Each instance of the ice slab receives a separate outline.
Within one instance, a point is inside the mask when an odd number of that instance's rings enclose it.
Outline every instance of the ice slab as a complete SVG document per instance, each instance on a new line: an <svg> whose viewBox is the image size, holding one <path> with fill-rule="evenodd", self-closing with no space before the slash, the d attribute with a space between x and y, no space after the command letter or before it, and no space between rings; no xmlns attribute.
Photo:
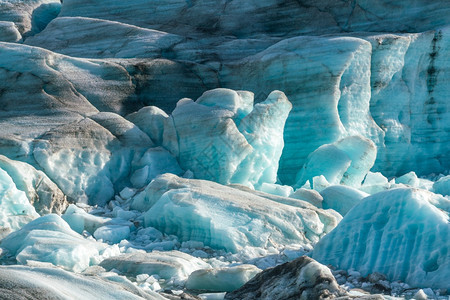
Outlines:
<svg viewBox="0 0 450 300"><path fill-rule="evenodd" d="M161 278L168 280L172 278L181 279L185 279L194 271L199 269L208 268L208 264L199 259L178 251L155 251L148 253L143 253L139 252L120 255L103 260L100 265L107 270L115 269L129 276L135 277L140 274L157 275Z"/></svg>
<svg viewBox="0 0 450 300"><path fill-rule="evenodd" d="M253 101L253 94L248 92L238 92L227 89L217 89L207 92L195 102L189 99L181 99L172 114L166 121L164 129L163 146L176 156L183 169L192 171L196 178L211 180L224 184L235 183L252 186L258 186L265 182L270 183L275 183L279 159L284 145L282 134L285 121L292 106L284 94L279 91L272 92L264 102L257 104L251 109Z"/></svg>
<svg viewBox="0 0 450 300"><path fill-rule="evenodd" d="M66 271L58 268L42 267L12 266L0 266L0 279L4 287L9 287L0 289L0 298L7 299L69 299L84 299L88 300L107 299L113 299L136 300L140 299L157 300L167 299L158 294L150 291L144 291L135 286L129 281L123 278L119 281L116 276L85 276Z"/></svg>
<svg viewBox="0 0 450 300"><path fill-rule="evenodd" d="M254 265L239 265L227 268L203 269L195 271L190 274L186 284L187 289L221 292L229 292L238 289L259 273L262 271Z"/></svg>
<svg viewBox="0 0 450 300"><path fill-rule="evenodd" d="M1 241L0 246L8 251L9 255L13 255L20 264L26 264L30 261L48 262L74 272L80 272L94 264L98 264L102 259L111 255L118 255L120 250L116 247L109 247L105 244L86 239L71 229L67 223L60 217L54 214L49 214L33 221L22 227L22 229L12 233Z"/></svg>
<svg viewBox="0 0 450 300"><path fill-rule="evenodd" d="M292 243L307 245L312 245L337 224L340 218L329 212L319 209L304 201L266 194L267 198L262 197L247 191L224 186L213 182L200 180L180 178L170 174L165 174L155 179L146 190L145 195L135 198L132 207L144 209L150 208L144 215L145 225L154 227L165 233L175 235L182 241L194 240L202 242L208 246L234 252L238 251L246 246L263 247L275 247Z"/></svg>
<svg viewBox="0 0 450 300"><path fill-rule="evenodd" d="M352 268L365 276L374 272L385 274L391 281L400 280L414 287L450 288L448 282L441 279L449 277L450 270L449 243L445 242L450 238L450 227L449 223L450 201L439 195L423 190L408 188L399 188L378 193L366 198L353 208L333 231L319 241L313 252L313 257L323 264L329 264L345 270Z"/></svg>

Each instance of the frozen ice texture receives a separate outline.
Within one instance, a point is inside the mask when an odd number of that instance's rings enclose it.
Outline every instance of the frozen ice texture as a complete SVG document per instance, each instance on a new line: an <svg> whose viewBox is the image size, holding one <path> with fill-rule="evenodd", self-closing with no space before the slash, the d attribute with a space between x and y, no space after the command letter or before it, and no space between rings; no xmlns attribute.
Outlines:
<svg viewBox="0 0 450 300"><path fill-rule="evenodd" d="M157 275L161 278L168 280L172 278L181 279L186 279L193 271L204 268L209 268L208 264L199 259L182 252L176 251L155 251L148 253L143 253L139 252L120 255L103 260L100 265L107 270L115 269L118 270L124 274L135 277L140 274Z"/></svg>
<svg viewBox="0 0 450 300"><path fill-rule="evenodd" d="M192 171L196 178L211 180L222 184L237 183L250 186L258 186L265 182L273 184L276 180L279 160L284 143L282 134L285 121L292 106L284 94L279 91L272 92L263 103L256 104L252 109L253 101L253 93L237 91L226 89L215 89L204 94L195 102L189 99L183 99L179 101L176 108L165 122L163 144L179 161L183 169Z"/></svg>
<svg viewBox="0 0 450 300"><path fill-rule="evenodd" d="M331 231L339 220L337 216L329 212L319 209L308 203L300 200L280 197L267 194L267 198L247 191L224 186L213 182L193 179L184 179L168 173L155 179L143 193L148 195L139 196L131 206L144 210L148 209L144 216L145 225L153 227L167 234L174 234L182 241L199 241L210 247L236 252L247 246L260 247L280 246L292 243L307 245L311 245L315 243L325 234Z"/></svg>
<svg viewBox="0 0 450 300"><path fill-rule="evenodd" d="M135 300L141 299L156 300L162 300L166 299L158 294L150 291L143 291L124 278L118 278L118 276L85 276L57 268L53 268L46 266L31 267L25 266L0 266L0 276L3 285L9 287L0 291L0 298L9 299L16 299L20 297L27 299L84 299L88 300L107 299L112 299Z"/></svg>
<svg viewBox="0 0 450 300"><path fill-rule="evenodd" d="M374 164L377 151L375 144L369 139L359 136L351 136L340 140L332 144L327 144L321 146L309 155L305 164L297 176L298 178L297 186L302 186L308 181L313 182L314 176L324 176L327 181L331 184L343 184L356 187L359 187L364 178Z"/></svg>
<svg viewBox="0 0 450 300"><path fill-rule="evenodd" d="M119 225L106 225L100 227L96 229L93 235L97 240L101 239L103 242L107 242L113 244L117 244L121 241L128 238L130 234L130 228L129 226Z"/></svg>
<svg viewBox="0 0 450 300"><path fill-rule="evenodd" d="M29 222L39 216L36 212L34 207L30 203L24 192L17 189L11 177L4 170L0 168L0 238L4 237L7 234L12 231L16 231Z"/></svg>
<svg viewBox="0 0 450 300"><path fill-rule="evenodd" d="M351 210L334 230L319 241L313 252L313 258L324 264L330 264L338 268L347 270L351 268L358 271L364 276L374 272L385 274L390 281L400 280L414 287L450 288L449 283L442 279L450 277L450 270L449 243L445 242L450 238L450 227L449 223L450 201L443 197L425 190L410 188L399 188L378 193L364 199Z"/></svg>
<svg viewBox="0 0 450 300"><path fill-rule="evenodd" d="M7 250L9 254L14 256L19 264L26 264L30 261L48 262L74 272L81 272L90 266L99 263L102 259L111 255L117 255L119 251L118 248L110 248L105 244L86 239L71 229L67 223L60 217L54 214L50 214L39 218L27 224L17 231L10 234L1 241L0 247Z"/></svg>
<svg viewBox="0 0 450 300"><path fill-rule="evenodd" d="M52 212L60 214L66 209L68 203L64 194L55 183L50 180L44 172L35 169L32 165L19 161L9 159L1 154L0 157L0 168L6 171L13 181L17 188L25 193L30 203L34 206L38 213L45 214Z"/></svg>
<svg viewBox="0 0 450 300"><path fill-rule="evenodd" d="M436 194L437 193L444 195L449 195L450 197L450 175L448 175L441 178L433 184L433 190Z"/></svg>

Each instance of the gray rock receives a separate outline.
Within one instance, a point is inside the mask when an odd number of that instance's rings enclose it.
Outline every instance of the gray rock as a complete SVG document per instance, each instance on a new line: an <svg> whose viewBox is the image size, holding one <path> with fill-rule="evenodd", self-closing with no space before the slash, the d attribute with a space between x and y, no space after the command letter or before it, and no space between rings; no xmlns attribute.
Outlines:
<svg viewBox="0 0 450 300"><path fill-rule="evenodd" d="M348 295L345 291L339 287L331 272L326 266L322 265L308 257L303 256L295 260L264 271L257 275L238 290L226 294L225 299L269 299L273 300L278 299L321 299L338 297Z"/></svg>

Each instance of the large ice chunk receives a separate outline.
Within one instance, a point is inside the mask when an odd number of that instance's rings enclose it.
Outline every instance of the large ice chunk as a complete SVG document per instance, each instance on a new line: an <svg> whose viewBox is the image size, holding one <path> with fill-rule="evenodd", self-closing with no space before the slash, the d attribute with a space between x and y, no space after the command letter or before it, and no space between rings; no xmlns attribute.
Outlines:
<svg viewBox="0 0 450 300"><path fill-rule="evenodd" d="M83 299L87 300L108 299L135 300L143 299L154 300L162 300L166 299L158 294L150 291L143 291L124 278L117 276L85 276L66 271L59 268L55 268L44 266L35 267L21 266L0 266L0 278L3 287L9 287L0 289L0 298L5 299Z"/></svg>
<svg viewBox="0 0 450 300"><path fill-rule="evenodd" d="M165 174L155 179L143 193L150 193L144 197L140 196L131 206L142 209L150 208L145 214L145 225L154 227L165 233L177 235L181 241L193 240L202 242L208 246L235 252L246 246L265 247L285 245L291 243L310 245L314 244L325 234L335 227L339 219L333 214L317 208L306 202L299 200L270 195L266 198L250 192L229 187L208 181L181 178L170 174Z"/></svg>
<svg viewBox="0 0 450 300"><path fill-rule="evenodd" d="M150 253L144 253L138 252L112 257L104 260L100 265L107 270L115 269L118 270L124 274L135 277L140 274L157 275L161 278L166 279L176 278L179 279L185 279L194 271L201 269L211 267L200 259L199 259L178 251L168 251L166 252L154 251Z"/></svg>
<svg viewBox="0 0 450 300"><path fill-rule="evenodd" d="M307 181L313 182L313 177L323 175L330 184L343 184L356 187L359 187L362 181L373 165L376 158L377 149L374 143L369 139L359 136L351 136L342 139L332 144L327 144L320 147L313 152L308 156L307 161L297 176L298 180L297 185L301 186Z"/></svg>
<svg viewBox="0 0 450 300"><path fill-rule="evenodd" d="M28 200L25 193L17 189L11 177L4 170L0 169L0 239L12 230L13 231L20 229L21 227L39 216Z"/></svg>
<svg viewBox="0 0 450 300"><path fill-rule="evenodd" d="M86 239L71 229L67 223L57 215L50 214L39 218L29 223L18 231L12 233L1 241L0 246L8 251L9 254L15 256L16 260L21 264L26 264L30 261L48 262L53 264L75 272L81 272L91 265L99 263L103 258L113 254L117 255L119 251L118 248L109 247L105 244Z"/></svg>
<svg viewBox="0 0 450 300"><path fill-rule="evenodd" d="M186 288L190 289L220 292L228 292L236 290L242 286L256 275L262 271L254 265L240 265L226 268L204 269L198 270L191 273L186 283Z"/></svg>
<svg viewBox="0 0 450 300"><path fill-rule="evenodd" d="M450 201L439 195L423 190L408 188L401 188L381 192L366 198L349 212L337 227L317 244L313 252L313 257L323 264L330 264L342 269L348 269L352 268L358 271L364 276L374 272L385 274L391 280L400 280L416 287L450 288L448 281L442 279L450 277L450 244L446 241L450 240L450 225L449 221Z"/></svg>
<svg viewBox="0 0 450 300"><path fill-rule="evenodd" d="M172 114L166 121L163 144L171 153L177 157L182 168L191 170L197 178L212 180L223 184L236 183L253 186L260 185L264 182L272 183L276 182L276 173L278 169L278 162L284 144L282 134L285 121L292 106L283 93L278 91L272 92L263 103L256 104L252 110L253 94L246 92L237 92L226 89L217 89L207 92L195 102L188 99L181 99Z"/></svg>

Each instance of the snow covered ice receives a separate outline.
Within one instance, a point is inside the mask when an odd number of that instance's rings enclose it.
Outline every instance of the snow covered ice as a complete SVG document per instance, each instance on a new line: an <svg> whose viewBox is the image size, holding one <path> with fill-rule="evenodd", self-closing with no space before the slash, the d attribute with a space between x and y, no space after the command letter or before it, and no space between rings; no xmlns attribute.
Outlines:
<svg viewBox="0 0 450 300"><path fill-rule="evenodd" d="M202 1L0 0L0 298L117 299L282 299L290 296L311 299L325 296L364 299L449 299L450 257L450 7L447 0L307 1Z"/></svg>

